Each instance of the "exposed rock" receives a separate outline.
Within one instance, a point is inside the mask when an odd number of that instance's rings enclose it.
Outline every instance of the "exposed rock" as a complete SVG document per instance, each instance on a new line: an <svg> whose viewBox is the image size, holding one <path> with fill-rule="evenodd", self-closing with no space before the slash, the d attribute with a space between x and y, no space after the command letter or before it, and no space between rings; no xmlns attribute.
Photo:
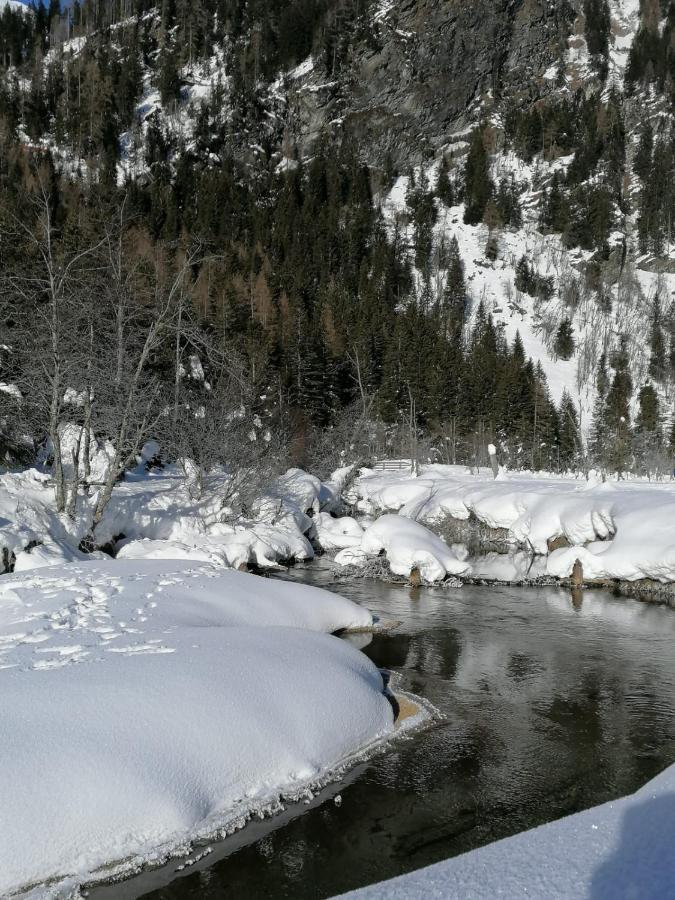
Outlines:
<svg viewBox="0 0 675 900"><path fill-rule="evenodd" d="M481 104L487 113L497 96L506 96L520 103L548 92L554 84L542 76L559 58L574 16L566 0L400 0L378 19L368 41L363 41L353 50L346 69L331 79L320 62L312 72L292 84L289 95L288 122L300 152L306 154L325 129L333 133L338 127L369 150L370 159L382 161L388 153L398 166L422 161L447 145L452 135L474 125Z"/></svg>
<svg viewBox="0 0 675 900"><path fill-rule="evenodd" d="M548 552L551 553L559 549L567 548L571 546L569 541L564 535L560 535L554 538L548 538L547 543Z"/></svg>

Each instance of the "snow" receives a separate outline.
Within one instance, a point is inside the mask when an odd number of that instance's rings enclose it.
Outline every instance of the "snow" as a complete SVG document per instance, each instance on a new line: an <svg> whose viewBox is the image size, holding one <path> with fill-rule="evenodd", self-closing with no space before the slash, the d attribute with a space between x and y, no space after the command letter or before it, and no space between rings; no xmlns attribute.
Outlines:
<svg viewBox="0 0 675 900"><path fill-rule="evenodd" d="M142 464L117 486L96 535L99 546L111 543L122 548L122 558L178 558L209 561L236 568L247 564L276 569L284 562L313 559L314 552L307 535L313 532L314 520L307 512L317 515L321 509L339 508L339 487L296 469L290 470L256 500L249 519L234 519L222 497L228 497L230 477L223 469L208 476L203 496L192 497L190 482L185 477L190 464L175 466L147 474ZM15 554L18 570L49 563L87 558L77 549L89 530L96 492L88 498L80 497L76 519L72 521L55 513L53 481L36 468L0 476L0 548ZM92 441L91 469L94 479L104 475L112 449ZM61 434L65 460L70 458L69 448L77 439L78 429L66 425ZM152 442L142 450L141 460L152 458L159 449ZM70 467L66 465L66 475L70 477Z"/></svg>
<svg viewBox="0 0 675 900"><path fill-rule="evenodd" d="M0 0L0 14L5 8L9 8L15 11L21 11L25 13L30 12L30 7L26 4L18 0Z"/></svg>
<svg viewBox="0 0 675 900"><path fill-rule="evenodd" d="M581 897L591 897L595 900L627 900L631 898L673 898L675 889L675 858L672 852L672 834L675 827L675 766L672 766L633 795L528 831L407 875L345 895L366 900L416 900L453 897L491 900L496 897L508 900L525 897L548 898L552 900L576 900Z"/></svg>
<svg viewBox="0 0 675 900"><path fill-rule="evenodd" d="M366 530L362 542L361 549L370 556L376 556L384 550L391 570L395 575L408 576L414 568L418 569L423 582L431 583L443 580L446 576L467 574L471 567L459 558L441 539L418 523L400 516L384 515Z"/></svg>
<svg viewBox="0 0 675 900"><path fill-rule="evenodd" d="M529 548L530 554L547 555L549 542L563 537L572 547L553 551L547 558L545 571L537 567L537 575L569 577L576 559L581 560L586 579L654 580L666 583L675 581L675 482L607 481L503 472L495 480L487 469L475 475L464 467L431 465L423 467L418 479L401 472L380 472L364 469L352 488L352 498L360 512L370 515L397 512L399 517L414 520L415 527L439 525L449 518L465 521L472 517L492 529L504 529L508 541ZM524 561L521 557L517 562L499 561L499 571L523 571ZM482 577L489 573L473 567L472 575ZM365 531L365 546L372 528Z"/></svg>
<svg viewBox="0 0 675 900"><path fill-rule="evenodd" d="M190 840L218 835L239 825L254 811L274 807L280 794L295 796L332 775L355 755L392 733L393 715L378 670L363 654L326 632L372 624L371 614L350 601L317 589L184 562L117 562L63 565L0 580L0 796L0 893L4 896L50 880L50 893L66 893L92 878L126 874L146 863L160 863Z"/></svg>
<svg viewBox="0 0 675 900"><path fill-rule="evenodd" d="M613 85L620 89L623 87L623 81L631 47L641 22L640 5L640 0L610 0L611 31L610 38L609 69L609 84Z"/></svg>
<svg viewBox="0 0 675 900"><path fill-rule="evenodd" d="M12 397L17 401L23 400L21 392L17 386L10 383L0 382L0 392L4 393Z"/></svg>
<svg viewBox="0 0 675 900"><path fill-rule="evenodd" d="M329 513L320 513L315 523L317 540L322 549L326 551L341 550L360 547L363 539L363 529L360 523L352 517L333 518Z"/></svg>

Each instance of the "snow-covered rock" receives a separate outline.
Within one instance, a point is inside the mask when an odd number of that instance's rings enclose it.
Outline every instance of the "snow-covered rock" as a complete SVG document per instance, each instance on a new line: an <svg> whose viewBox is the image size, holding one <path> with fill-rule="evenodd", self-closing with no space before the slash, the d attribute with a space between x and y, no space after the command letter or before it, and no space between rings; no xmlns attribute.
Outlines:
<svg viewBox="0 0 675 900"><path fill-rule="evenodd" d="M384 515L368 528L364 535L361 547L368 555L375 556L384 551L393 574L408 576L413 569L418 569L423 581L431 583L443 580L446 576L467 574L470 570L470 565L460 559L440 538L418 523L404 517L392 515Z"/></svg>
<svg viewBox="0 0 675 900"><path fill-rule="evenodd" d="M56 567L0 579L0 893L4 896L50 880L52 892L71 890L90 876L123 874L147 862L158 863L189 841L240 824L253 811L274 804L280 793L295 795L325 778L366 747L392 733L393 714L376 667L354 648L325 632L372 624L370 613L350 601L321 590L183 562L116 562Z"/></svg>
<svg viewBox="0 0 675 900"><path fill-rule="evenodd" d="M348 517L335 518L326 513L320 513L315 522L316 536L319 544L323 550L330 551L360 547L363 537L363 528L354 518Z"/></svg>

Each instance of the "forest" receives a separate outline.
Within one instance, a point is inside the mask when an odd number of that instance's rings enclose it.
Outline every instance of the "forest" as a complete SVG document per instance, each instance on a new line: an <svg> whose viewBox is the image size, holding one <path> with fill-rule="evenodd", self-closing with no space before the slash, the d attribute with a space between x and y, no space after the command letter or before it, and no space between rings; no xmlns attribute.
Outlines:
<svg viewBox="0 0 675 900"><path fill-rule="evenodd" d="M499 231L522 226L521 187L513 178L492 176L493 154L511 152L524 162L573 155L572 163L542 186L538 227L589 254L584 276L601 303L613 254L609 240L623 216L635 211L641 251L659 257L670 244L675 132L643 124L633 166L641 186L634 211L626 194L627 144L623 93L614 88L543 97L527 108L504 99L503 130L479 121L463 157L443 156L433 183L420 167L397 168L391 159L372 161L356 138L320 139L310 159L286 149L282 166L278 147L293 141L269 112L269 79L313 53L333 78L356 48L377 40L368 3L238 3L231 0L151 3L122 1L78 4L63 16L56 1L29 14L8 5L0 22L0 314L1 328L0 381L17 389L2 396L2 451L7 461L56 452L64 421L116 443L120 473L147 436L165 434L174 454L201 441L205 467L226 460L233 408L241 409L241 422L261 421L276 437L268 452L324 470L347 456L415 455L446 462L485 463L487 443L494 442L508 466L561 471L598 467L649 471L672 453L675 438L659 387L675 377L675 314L666 296L655 300L650 329L650 383L634 386L621 344L601 357L595 376L597 399L589 440L582 439L578 410L568 392L554 404L541 365L527 357L518 334L510 340L470 291L457 241L434 233L440 209L463 203L464 223L489 227L485 258L496 258ZM626 95L650 83L672 102L674 3L658 39L648 21L636 35L626 76ZM229 78L189 111L193 128L187 138L157 114L138 129L137 110L149 72L165 111L178 106L195 67L212 65L220 52ZM515 290L531 304L550 298L555 286L523 255L516 269ZM588 48L600 63L607 54L606 2L586 3ZM409 176L404 226L392 228L383 213L381 201L401 173ZM576 350L570 317L562 319L554 338L554 357L568 361ZM76 54L53 50L65 39L83 42ZM199 360L200 379L187 372L191 359ZM140 174L123 163L133 156Z"/></svg>

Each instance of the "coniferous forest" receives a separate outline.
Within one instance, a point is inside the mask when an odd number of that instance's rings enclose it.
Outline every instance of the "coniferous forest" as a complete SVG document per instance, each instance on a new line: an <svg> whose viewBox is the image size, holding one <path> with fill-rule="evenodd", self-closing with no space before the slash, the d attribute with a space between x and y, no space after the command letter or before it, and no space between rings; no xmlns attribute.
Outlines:
<svg viewBox="0 0 675 900"><path fill-rule="evenodd" d="M665 269L670 251L675 142L672 127L675 3L662 3L665 25L643 14L621 84L609 74L609 14L606 0L585 0L585 38L593 75L582 85L565 84L563 51L546 89L527 96L496 76L496 98L472 123L462 152L414 156L395 147L374 151L356 127L314 134L310 152L303 147L279 86L285 74L311 56L317 76L343 95L353 89L354 59L381 51L385 37L371 2L239 2L228 0L76 3L64 14L55 0L47 7L4 6L0 26L0 264L3 333L0 378L28 399L3 416L4 451L10 460L34 453L71 411L58 391L86 389L94 428L109 434L112 413L90 375L120 338L120 307L124 309L128 361L137 360L152 320L159 321L133 389L137 441L165 408L200 410L208 399L210 417L226 418L225 405L237 389L247 416L269 422L297 463L313 458L332 465L348 449L364 456L418 453L446 462L484 463L486 443L496 443L504 460L516 468L650 468L656 447L667 465L675 372L675 316L667 286L654 297L639 297L639 283L621 288L638 255ZM592 424L584 421L572 386L554 398L542 359L529 355L517 330L504 328L472 286L453 228L438 231L441 213L458 208L462 224L488 234L481 252L487 265L500 265L500 235L524 228L524 216L579 261L572 277L546 276L526 249L513 263L516 299L537 309L559 299L561 314L549 328L548 355L554 363L582 356L573 320L581 292L609 316L622 290L635 293L622 303L648 304L649 368L635 379L626 334L615 331L586 365L586 386L594 393ZM386 195L405 176L405 199L395 222L386 210ZM507 156L537 176L529 186L494 162ZM648 94L658 105L659 115L635 123L635 105ZM205 369L204 383L177 376L194 355ZM576 11L562 3L559 22L562 41L569 38ZM37 358L53 391L35 388ZM190 91L207 76L211 90ZM124 454L136 446L127 434Z"/></svg>

